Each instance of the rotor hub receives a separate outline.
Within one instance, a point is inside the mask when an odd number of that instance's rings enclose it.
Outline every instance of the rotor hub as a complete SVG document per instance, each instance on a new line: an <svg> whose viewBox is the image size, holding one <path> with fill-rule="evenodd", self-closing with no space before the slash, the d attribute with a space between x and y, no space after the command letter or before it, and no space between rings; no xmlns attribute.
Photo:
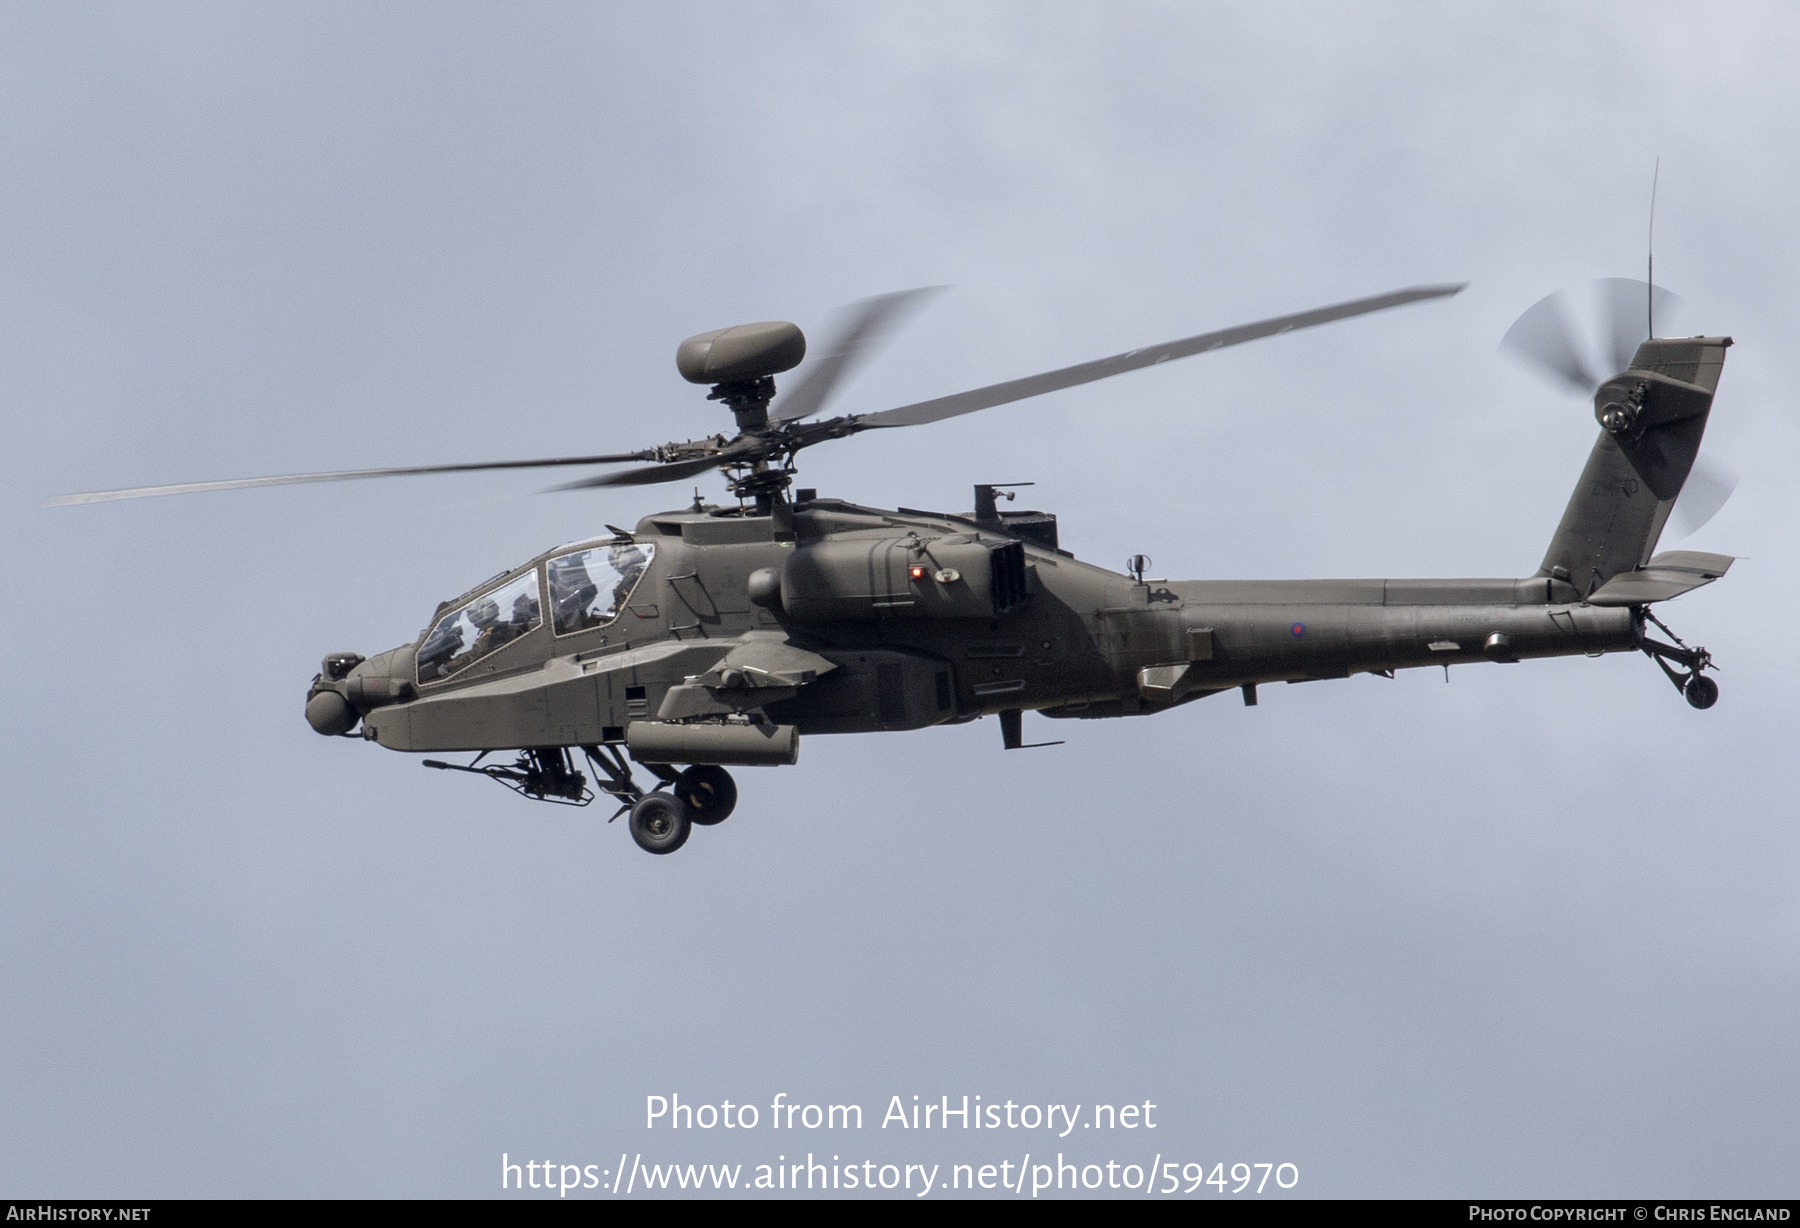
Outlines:
<svg viewBox="0 0 1800 1228"><path fill-rule="evenodd" d="M1638 408L1634 405L1618 401L1611 401L1602 406L1599 416L1600 423L1607 432L1616 435L1622 435L1630 432L1635 424L1638 414Z"/></svg>

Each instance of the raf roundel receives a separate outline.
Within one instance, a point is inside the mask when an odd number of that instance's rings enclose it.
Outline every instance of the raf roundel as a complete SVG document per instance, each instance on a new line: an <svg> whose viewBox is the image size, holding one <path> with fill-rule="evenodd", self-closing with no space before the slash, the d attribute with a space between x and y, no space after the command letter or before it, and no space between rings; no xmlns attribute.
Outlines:
<svg viewBox="0 0 1800 1228"><path fill-rule="evenodd" d="M1306 627L1304 623L1296 622L1290 628L1290 634L1295 637L1301 637L1305 635L1306 631Z"/></svg>

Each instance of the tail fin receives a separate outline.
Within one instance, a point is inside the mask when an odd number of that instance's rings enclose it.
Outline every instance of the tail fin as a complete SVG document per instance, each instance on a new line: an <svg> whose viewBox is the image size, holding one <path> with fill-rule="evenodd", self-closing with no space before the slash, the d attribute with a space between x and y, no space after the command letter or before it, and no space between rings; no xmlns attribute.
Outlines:
<svg viewBox="0 0 1800 1228"><path fill-rule="evenodd" d="M1584 598L1615 575L1641 567L1649 559L1698 452L1730 337L1699 337L1686 339L1650 339L1640 345L1629 370L1606 381L1595 394L1595 413L1603 428L1538 574L1568 582Z"/></svg>

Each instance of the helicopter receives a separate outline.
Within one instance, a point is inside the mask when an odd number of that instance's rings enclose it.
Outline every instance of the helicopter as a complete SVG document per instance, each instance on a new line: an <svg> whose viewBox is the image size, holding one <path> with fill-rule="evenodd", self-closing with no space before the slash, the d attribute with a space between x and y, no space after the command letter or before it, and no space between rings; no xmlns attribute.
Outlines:
<svg viewBox="0 0 1800 1228"><path fill-rule="evenodd" d="M665 855L733 812L739 792L728 767L794 765L802 735L905 731L998 716L1005 751L1060 744L1024 741L1024 712L1061 720L1151 715L1232 691L1253 707L1260 686L1458 664L1643 651L1697 710L1717 702L1711 654L1678 638L1651 608L1725 575L1731 556L1654 549L1696 460L1730 337L1655 338L1652 290L1613 278L1603 377L1575 354L1562 299L1553 294L1522 315L1505 343L1592 398L1600 433L1539 569L1522 579L1172 580L1147 577L1149 559L1134 554L1121 574L1078 559L1060 546L1054 513L1001 508L1018 493L1008 484L976 485L971 512L870 508L793 485L801 450L872 430L922 425L1241 343L1460 293L1464 284L1423 285L1207 333L885 411L817 418L839 385L929 290L884 294L848 309L838 335L779 398L774 378L802 366L807 338L790 322L745 323L692 336L677 347L677 372L733 413L736 431L629 453L256 477L54 496L53 505L261 486L479 470L631 465L553 487L562 490L667 483L722 470L736 504L693 503L557 547L441 603L414 641L375 655L329 652L306 692L304 715L312 730L413 753L474 753L468 764L425 758L427 768L485 776L534 801L582 806L609 795L640 848ZM1641 290L1652 308L1636 318L1624 303Z"/></svg>

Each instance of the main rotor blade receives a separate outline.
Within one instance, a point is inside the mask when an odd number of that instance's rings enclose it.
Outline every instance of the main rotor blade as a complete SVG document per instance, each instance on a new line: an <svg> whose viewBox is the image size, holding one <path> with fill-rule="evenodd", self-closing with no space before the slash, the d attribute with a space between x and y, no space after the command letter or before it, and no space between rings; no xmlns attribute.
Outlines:
<svg viewBox="0 0 1800 1228"><path fill-rule="evenodd" d="M497 462L483 462L297 474L166 485L58 495L41 500L39 506L63 506L167 495L258 487L411 475L619 463L651 459L655 453L643 451L626 454Z"/></svg>
<svg viewBox="0 0 1800 1228"><path fill-rule="evenodd" d="M543 493L603 487L645 485L685 479L732 462L736 458L723 452L715 455L684 461L662 464L654 464L573 481L548 488Z"/></svg>
<svg viewBox="0 0 1800 1228"><path fill-rule="evenodd" d="M1573 337L1573 330L1567 305L1567 291L1559 290L1534 303L1515 321L1501 341L1500 348L1537 365L1575 391L1592 394L1602 379L1593 373L1580 355Z"/></svg>
<svg viewBox="0 0 1800 1228"><path fill-rule="evenodd" d="M932 422L1052 392L1215 349L1415 302L1458 294L1468 283L1416 287L1199 335L1131 351L1093 361L858 417L858 428L907 426Z"/></svg>
<svg viewBox="0 0 1800 1228"><path fill-rule="evenodd" d="M797 385L777 402L771 417L777 421L793 421L816 412L828 402L840 380L863 362L925 298L942 291L945 287L926 287L890 293L861 301L846 309L841 331L827 351L808 368Z"/></svg>

